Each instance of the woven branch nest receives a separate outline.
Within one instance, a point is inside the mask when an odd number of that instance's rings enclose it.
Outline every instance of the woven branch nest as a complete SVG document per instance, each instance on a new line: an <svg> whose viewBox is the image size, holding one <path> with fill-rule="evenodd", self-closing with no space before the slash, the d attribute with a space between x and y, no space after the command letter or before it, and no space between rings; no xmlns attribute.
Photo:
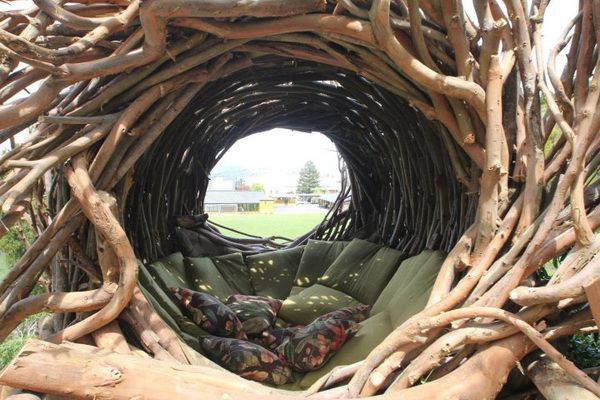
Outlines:
<svg viewBox="0 0 600 400"><path fill-rule="evenodd" d="M278 57L258 57L250 67L206 85L136 164L125 213L125 225L131 241L141 257L152 260L173 252L169 237L174 228L168 216L202 213L209 173L224 152L236 141L251 134L278 127L310 132L319 131L332 140L346 162L352 197L349 210L342 211L342 202L348 192L343 190L334 208L318 228L293 244L304 243L308 237L330 240L349 240L359 234L364 237L372 237L404 252L407 256L416 254L426 248L450 250L454 243L472 220L477 196L465 194L466 188L457 182L440 136L443 128L430 122L395 95L352 73L340 72L320 64L282 59ZM117 165L120 161L120 154L112 158Z"/></svg>
<svg viewBox="0 0 600 400"><path fill-rule="evenodd" d="M600 315L600 242L594 232L600 224L598 177L600 135L598 45L600 7L596 1L580 1L580 13L566 24L562 38L552 49L547 66L542 58L541 28L548 1L534 0L528 10L519 0L474 1L475 16L466 15L463 1L453 0L260 0L248 2L222 0L67 2L35 0L31 9L0 14L0 140L12 142L12 149L1 157L2 235L21 218L34 227L36 240L0 284L0 338L4 339L25 316L45 309L56 313L52 342L101 336L118 316L131 322L150 354L186 362L176 338L156 317L136 285L136 257L148 260L169 253L173 217L202 213L208 174L222 153L238 139L275 126L323 133L334 142L347 165L348 183L341 196L352 193L350 209L342 210L342 196L320 226L291 245L312 237L333 240L368 237L413 255L426 247L449 251L425 309L398 328L360 364L332 373L316 390L350 377L350 384L320 392L316 397L372 395L381 392L404 398L487 398L496 396L516 362L540 348L570 379L599 396L599 385L562 356L549 342L587 327L595 331ZM217 372L219 385L202 383L215 393L279 397L256 386L247 387L230 374ZM547 261L566 255L549 282L537 274ZM50 293L32 297L31 290L40 279L47 281ZM532 372L531 378L541 392L553 385ZM562 74L556 70L556 56L562 52L568 55ZM13 137L28 128L28 137L17 145ZM35 92L20 100L17 95L29 87ZM431 382L417 384L433 370Z"/></svg>

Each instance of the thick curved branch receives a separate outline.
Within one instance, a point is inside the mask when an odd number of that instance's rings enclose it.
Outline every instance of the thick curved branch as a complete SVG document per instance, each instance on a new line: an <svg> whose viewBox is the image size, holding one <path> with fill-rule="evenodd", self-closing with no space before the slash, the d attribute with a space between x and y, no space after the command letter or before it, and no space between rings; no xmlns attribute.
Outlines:
<svg viewBox="0 0 600 400"><path fill-rule="evenodd" d="M16 125L33 117L37 117L46 107L52 103L61 90L68 86L69 84L51 77L46 79L39 89L37 90L35 94L28 97L24 100L15 104L9 105L4 105L0 106L0 129L10 127Z"/></svg>
<svg viewBox="0 0 600 400"><path fill-rule="evenodd" d="M93 186L87 171L83 157L80 156L73 160L73 166L65 169L65 176L72 190L73 195L80 204L85 215L99 232L104 236L105 241L111 248L119 263L119 280L118 287L108 304L96 313L81 321L68 327L49 338L50 342L60 342L64 340L73 340L89 333L107 324L116 318L131 300L137 281L137 261L130 244L124 231L106 203L101 198Z"/></svg>
<svg viewBox="0 0 600 400"><path fill-rule="evenodd" d="M64 64L62 67L71 80L80 80L87 79L97 76L118 73L154 61L164 54L166 46L167 19L181 17L233 17L252 16L256 17L277 16L287 16L322 11L325 5L324 0L311 0L307 1L293 0L264 0L246 3L235 0L220 1L210 0L180 0L176 1L164 0L151 0L143 4L140 10L140 19L144 32L144 43L142 49L136 50L129 53L101 59L86 63L72 64Z"/></svg>
<svg viewBox="0 0 600 400"><path fill-rule="evenodd" d="M92 47L115 32L124 28L128 25L137 17L139 10L140 0L136 0L131 2L125 10L111 17L103 18L103 21L89 32L66 47L54 50L37 45L19 36L17 36L0 29L0 42L4 43L6 46L24 56L38 60L43 60L58 65L62 64L68 61L73 62L70 58Z"/></svg>
<svg viewBox="0 0 600 400"><path fill-rule="evenodd" d="M4 212L7 212L18 199L33 185L37 182L44 173L57 164L62 163L70 157L84 150L104 137L112 125L112 118L85 134L44 157L39 160L30 160L31 168L28 173L5 194L0 197L0 203Z"/></svg>
<svg viewBox="0 0 600 400"><path fill-rule="evenodd" d="M26 298L12 305L8 312L0 318L0 342L4 340L26 317L43 311L56 313L75 312L86 312L98 310L107 304L111 299L116 288L115 286L107 286L99 289L80 292L60 293L48 293L36 296Z"/></svg>
<svg viewBox="0 0 600 400"><path fill-rule="evenodd" d="M306 14L272 20L241 23L224 23L209 19L184 17L174 19L173 24L206 32L228 39L252 39L294 32L309 32L336 33L355 39L371 47L376 46L376 42L370 22L345 17L327 14Z"/></svg>
<svg viewBox="0 0 600 400"><path fill-rule="evenodd" d="M435 367L439 366L444 358L461 346L491 342L511 336L518 332L517 328L511 324L503 323L481 325L475 324L474 325L452 331L442 336L432 343L411 362L402 372L389 388L387 392L396 392L404 388L414 385L422 376ZM536 321L553 311L553 307L533 307L525 310L517 315L525 321Z"/></svg>
<svg viewBox="0 0 600 400"><path fill-rule="evenodd" d="M111 17L99 17L93 18L80 16L65 9L55 2L51 0L32 0L39 8L41 10L51 17L69 27L77 29L93 29L111 19Z"/></svg>

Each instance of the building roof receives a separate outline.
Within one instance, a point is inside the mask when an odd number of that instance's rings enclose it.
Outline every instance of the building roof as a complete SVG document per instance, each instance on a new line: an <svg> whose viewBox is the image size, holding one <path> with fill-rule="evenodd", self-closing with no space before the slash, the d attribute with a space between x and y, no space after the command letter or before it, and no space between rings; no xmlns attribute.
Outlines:
<svg viewBox="0 0 600 400"><path fill-rule="evenodd" d="M273 193L272 192L271 197L276 198L295 198L297 194L293 193Z"/></svg>
<svg viewBox="0 0 600 400"><path fill-rule="evenodd" d="M271 198L263 192L242 191L228 190L218 190L214 191L207 191L205 197L204 204L240 204L259 203L260 200L268 200Z"/></svg>
<svg viewBox="0 0 600 400"><path fill-rule="evenodd" d="M318 197L321 199L332 203L335 202L335 201L339 195L339 193L335 193L331 194L329 193L325 193L327 194L322 194Z"/></svg>
<svg viewBox="0 0 600 400"><path fill-rule="evenodd" d="M325 193L320 195L319 198L321 199L332 203L336 201L336 200L340 194L339 192L337 193ZM350 196L349 196L344 200L347 201L350 199Z"/></svg>

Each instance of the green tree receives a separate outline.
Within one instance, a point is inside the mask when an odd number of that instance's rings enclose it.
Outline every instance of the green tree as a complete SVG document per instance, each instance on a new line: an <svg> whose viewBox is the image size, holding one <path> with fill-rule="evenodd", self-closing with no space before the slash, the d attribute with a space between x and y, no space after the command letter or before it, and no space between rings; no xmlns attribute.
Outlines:
<svg viewBox="0 0 600 400"><path fill-rule="evenodd" d="M312 161L308 161L299 172L299 178L297 188L297 193L305 194L306 193L312 193L320 188L320 178L319 173L315 165Z"/></svg>
<svg viewBox="0 0 600 400"><path fill-rule="evenodd" d="M261 183L257 182L256 182L251 185L251 191L254 192L265 192L265 188L264 187Z"/></svg>
<svg viewBox="0 0 600 400"><path fill-rule="evenodd" d="M22 235L24 235L30 243L34 240L34 234L32 228L27 224L20 222L8 230L8 231L0 240L0 253L4 254L7 262L11 265L17 261L24 253L26 249L25 242Z"/></svg>

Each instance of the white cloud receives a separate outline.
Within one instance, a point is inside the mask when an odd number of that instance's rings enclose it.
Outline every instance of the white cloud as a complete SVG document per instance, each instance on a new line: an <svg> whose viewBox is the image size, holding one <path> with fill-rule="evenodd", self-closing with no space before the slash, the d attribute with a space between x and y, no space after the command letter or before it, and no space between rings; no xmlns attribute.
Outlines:
<svg viewBox="0 0 600 400"><path fill-rule="evenodd" d="M307 133L280 128L276 128L271 130L255 134L237 141L224 155L213 171L216 172L233 167L245 168L245 176L237 176L251 183L255 181L263 183L268 191L285 192L287 186L292 187L296 185L299 171L306 162L310 160L314 162L322 177L321 181L322 185L329 185L337 183L339 176L337 151L334 144L326 137L319 132Z"/></svg>

